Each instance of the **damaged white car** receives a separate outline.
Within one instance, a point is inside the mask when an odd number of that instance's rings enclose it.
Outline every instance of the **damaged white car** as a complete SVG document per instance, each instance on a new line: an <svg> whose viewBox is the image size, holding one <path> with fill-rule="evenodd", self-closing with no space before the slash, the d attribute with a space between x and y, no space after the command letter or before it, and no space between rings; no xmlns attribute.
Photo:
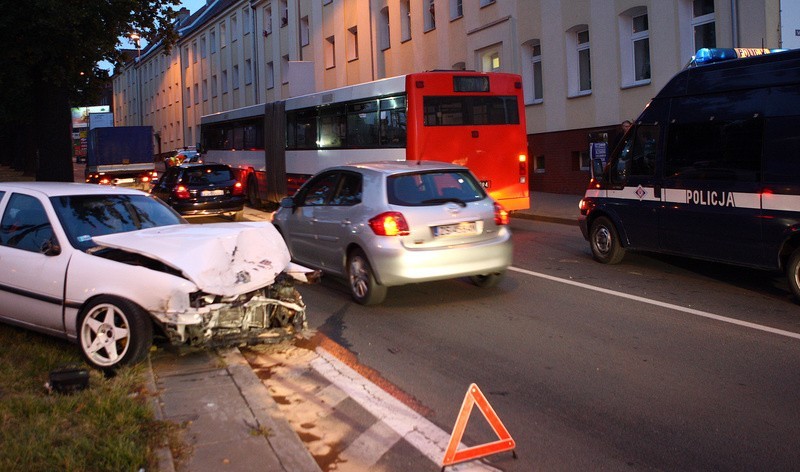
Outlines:
<svg viewBox="0 0 800 472"><path fill-rule="evenodd" d="M0 321L77 341L88 363L105 371L144 360L153 341L154 331L159 330L173 343L212 346L275 341L291 336L306 327L305 306L293 283L318 281L319 273L290 262L290 254L276 229L267 222L224 223L196 225L187 223L178 213L156 198L136 190L87 184L44 182L2 182L0 190Z"/></svg>

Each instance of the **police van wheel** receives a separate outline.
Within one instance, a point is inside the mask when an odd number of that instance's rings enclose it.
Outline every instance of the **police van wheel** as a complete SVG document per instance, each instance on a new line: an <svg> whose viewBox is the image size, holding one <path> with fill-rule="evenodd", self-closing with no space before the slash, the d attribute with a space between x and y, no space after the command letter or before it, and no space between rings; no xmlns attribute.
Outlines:
<svg viewBox="0 0 800 472"><path fill-rule="evenodd" d="M800 249L796 249L792 254L786 268L789 286L795 298L796 302L800 303Z"/></svg>
<svg viewBox="0 0 800 472"><path fill-rule="evenodd" d="M612 222L607 217L599 217L592 223L590 235L590 243L593 256L598 262L609 264L617 264L622 260L625 254L625 249L622 247L618 233Z"/></svg>

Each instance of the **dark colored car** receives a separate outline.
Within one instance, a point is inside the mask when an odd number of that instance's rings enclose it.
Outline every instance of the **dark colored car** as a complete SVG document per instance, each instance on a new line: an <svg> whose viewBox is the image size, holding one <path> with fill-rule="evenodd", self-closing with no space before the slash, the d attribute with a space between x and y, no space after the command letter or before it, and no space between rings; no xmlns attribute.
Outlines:
<svg viewBox="0 0 800 472"><path fill-rule="evenodd" d="M230 167L224 164L206 163L191 163L168 168L160 178L154 182L151 192L184 216L195 216L226 215L237 221L242 220L243 208L245 202L242 184L237 181Z"/></svg>

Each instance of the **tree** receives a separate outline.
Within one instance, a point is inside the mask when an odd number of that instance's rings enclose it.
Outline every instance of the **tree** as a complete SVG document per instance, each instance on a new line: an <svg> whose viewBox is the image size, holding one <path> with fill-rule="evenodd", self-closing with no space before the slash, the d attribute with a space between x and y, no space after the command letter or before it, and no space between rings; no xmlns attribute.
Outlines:
<svg viewBox="0 0 800 472"><path fill-rule="evenodd" d="M72 181L71 120L70 107L93 103L109 75L96 64L102 60L117 63L121 62L120 38L134 31L150 43L161 41L167 55L178 37L174 22L180 0L30 0L23 2L4 0L0 6L0 44L4 45L0 57L0 141L3 145L0 161L35 176L37 180Z"/></svg>

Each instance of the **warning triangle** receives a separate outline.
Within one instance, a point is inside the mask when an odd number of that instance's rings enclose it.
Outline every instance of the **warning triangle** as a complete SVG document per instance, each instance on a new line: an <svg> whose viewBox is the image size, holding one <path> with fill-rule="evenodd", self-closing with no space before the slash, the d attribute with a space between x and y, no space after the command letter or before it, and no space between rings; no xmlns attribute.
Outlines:
<svg viewBox="0 0 800 472"><path fill-rule="evenodd" d="M515 442L479 388L473 383L469 387L461 407L443 462L443 467L457 463L478 458L497 453L515 449ZM472 408L476 404L498 437L497 441L456 451L464 433Z"/></svg>

